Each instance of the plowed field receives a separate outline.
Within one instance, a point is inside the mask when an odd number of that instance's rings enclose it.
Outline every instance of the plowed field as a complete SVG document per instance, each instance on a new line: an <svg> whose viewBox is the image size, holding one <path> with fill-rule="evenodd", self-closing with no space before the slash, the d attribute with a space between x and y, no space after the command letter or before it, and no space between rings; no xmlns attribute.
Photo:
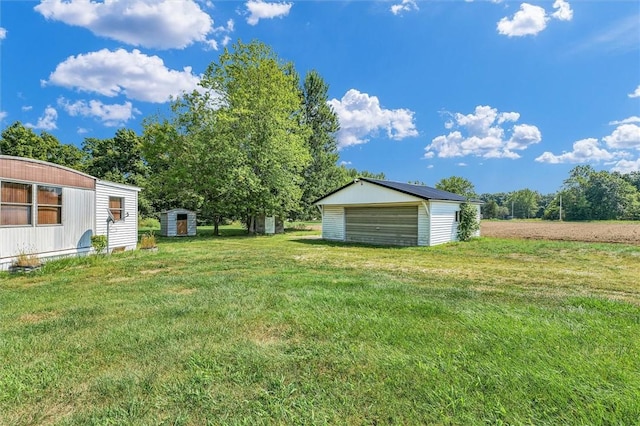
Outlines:
<svg viewBox="0 0 640 426"><path fill-rule="evenodd" d="M596 222L577 223L567 222L529 222L517 221L481 221L481 235L500 238L517 238L592 242L605 242L635 244L640 245L640 222L618 223L604 222L600 223Z"/></svg>

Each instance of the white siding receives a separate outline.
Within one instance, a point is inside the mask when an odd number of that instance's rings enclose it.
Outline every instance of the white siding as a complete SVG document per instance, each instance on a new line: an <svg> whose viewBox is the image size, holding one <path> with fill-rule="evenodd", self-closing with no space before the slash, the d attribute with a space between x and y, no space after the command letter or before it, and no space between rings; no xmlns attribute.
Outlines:
<svg viewBox="0 0 640 426"><path fill-rule="evenodd" d="M99 180L96 183L96 198L95 202L96 208L96 235L107 235L107 224L109 201L109 197L124 197L124 219L110 224L109 229L109 248L111 249L123 247L127 250L135 249L137 245L138 233L138 188Z"/></svg>
<svg viewBox="0 0 640 426"><path fill-rule="evenodd" d="M345 222L344 209L343 207L323 206L322 213L322 238L328 240L344 241L345 237Z"/></svg>
<svg viewBox="0 0 640 426"><path fill-rule="evenodd" d="M430 204L431 215L430 226L430 245L435 245L449 242L457 240L457 224L455 220L456 213L459 209L459 203L439 201L432 201Z"/></svg>
<svg viewBox="0 0 640 426"><path fill-rule="evenodd" d="M62 225L27 226L13 227L0 227L0 269L6 269L17 255L21 253L30 254L37 254L41 257L52 257L69 255L87 252L91 249L91 237L94 227L94 191L86 189L70 188L64 187L62 195Z"/></svg>
<svg viewBox="0 0 640 426"><path fill-rule="evenodd" d="M335 206L340 205L369 205L376 204L405 203L414 204L423 200L420 198L364 181L360 181L344 188L322 199L319 204L324 206L331 205Z"/></svg>
<svg viewBox="0 0 640 426"><path fill-rule="evenodd" d="M422 203L418 208L418 246L430 246L430 228L428 207L428 203Z"/></svg>

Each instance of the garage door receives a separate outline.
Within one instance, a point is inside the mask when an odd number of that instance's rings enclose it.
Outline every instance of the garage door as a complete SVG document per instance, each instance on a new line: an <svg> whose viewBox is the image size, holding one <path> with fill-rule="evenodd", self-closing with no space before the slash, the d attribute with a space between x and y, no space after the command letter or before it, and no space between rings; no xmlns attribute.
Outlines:
<svg viewBox="0 0 640 426"><path fill-rule="evenodd" d="M345 215L346 241L353 242L386 245L394 245L413 246L417 245L418 227L418 207L413 205L408 207L368 207L346 208Z"/></svg>

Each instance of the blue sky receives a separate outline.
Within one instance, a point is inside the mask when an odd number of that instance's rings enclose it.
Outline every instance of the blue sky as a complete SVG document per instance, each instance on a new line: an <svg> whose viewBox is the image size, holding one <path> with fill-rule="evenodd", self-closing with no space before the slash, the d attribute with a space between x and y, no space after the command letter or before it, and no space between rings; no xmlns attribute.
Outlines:
<svg viewBox="0 0 640 426"><path fill-rule="evenodd" d="M194 88L209 63L236 40L259 40L271 46L283 60L292 61L301 75L315 68L329 84L329 101L340 118L340 161L349 167L383 173L392 181L421 181L433 186L439 179L455 175L472 180L478 192L505 192L526 188L548 193L557 191L573 166L587 163L597 169L625 172L640 170L640 1L543 1L413 1L200 1L196 0L18 1L0 1L0 123L2 129L16 121L56 136L61 142L81 145L85 137L110 138L121 126L140 132L143 118L167 111L169 97Z"/></svg>

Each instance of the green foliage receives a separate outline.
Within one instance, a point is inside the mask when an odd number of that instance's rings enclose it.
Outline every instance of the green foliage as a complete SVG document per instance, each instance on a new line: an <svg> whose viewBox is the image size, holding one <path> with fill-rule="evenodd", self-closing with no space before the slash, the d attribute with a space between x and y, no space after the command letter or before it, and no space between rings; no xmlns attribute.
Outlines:
<svg viewBox="0 0 640 426"><path fill-rule="evenodd" d="M19 122L15 122L2 132L0 140L0 154L7 155L30 158L50 162L72 168L77 170L84 171L84 156L81 150L72 145L63 145L52 135L44 131L39 135L34 132L31 128L27 128Z"/></svg>
<svg viewBox="0 0 640 426"><path fill-rule="evenodd" d="M466 203L460 203L460 218L457 231L457 237L459 241L469 241L473 237L474 233L480 229L480 224L477 217L477 210L476 206Z"/></svg>
<svg viewBox="0 0 640 426"><path fill-rule="evenodd" d="M509 194L507 200L508 206L511 206L512 210L511 215L515 218L531 218L536 216L541 195L536 191L528 189L524 189L516 191Z"/></svg>
<svg viewBox="0 0 640 426"><path fill-rule="evenodd" d="M477 196L474 185L467 179L462 177L456 176L450 176L452 177L442 179L436 183L435 188L441 190L449 192L463 196L469 199L472 198L476 198Z"/></svg>
<svg viewBox="0 0 640 426"><path fill-rule="evenodd" d="M563 188L548 205L544 214L544 218L554 220L559 218L560 202L562 196L562 211L563 219L570 220L610 220L614 219L631 220L640 220L640 192L637 187L638 179L638 173L636 172L625 175L616 172L596 171L590 166L578 166L571 170L569 178L564 182Z"/></svg>
<svg viewBox="0 0 640 426"><path fill-rule="evenodd" d="M159 220L154 217L149 217L147 218L140 218L138 222L138 227L141 228L160 229L161 224Z"/></svg>
<svg viewBox="0 0 640 426"><path fill-rule="evenodd" d="M92 235L91 238L91 243L94 250L96 254L102 254L105 250L107 247L108 241L106 235Z"/></svg>
<svg viewBox="0 0 640 426"><path fill-rule="evenodd" d="M312 203L317 199L329 192L342 185L343 175L341 170L337 163L339 157L335 135L339 128L338 117L328 103L328 86L316 71L309 71L306 76L302 88L302 112L300 117L302 124L308 127L310 131L307 141L307 146L312 159L303 171L302 196L299 210L292 212L291 216L301 219L312 219L319 217L319 211Z"/></svg>

